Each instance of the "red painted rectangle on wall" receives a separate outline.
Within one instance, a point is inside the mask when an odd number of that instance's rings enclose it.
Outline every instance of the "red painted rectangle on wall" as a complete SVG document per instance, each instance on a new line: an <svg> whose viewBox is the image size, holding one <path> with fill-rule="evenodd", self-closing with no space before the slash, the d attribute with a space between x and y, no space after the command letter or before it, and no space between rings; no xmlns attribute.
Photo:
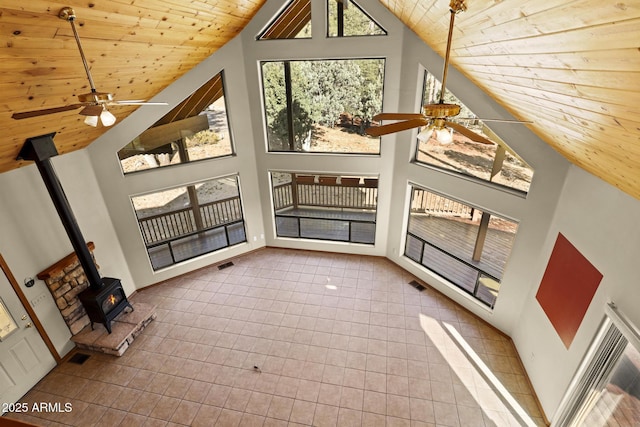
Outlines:
<svg viewBox="0 0 640 427"><path fill-rule="evenodd" d="M536 298L567 349L573 340L603 276L563 235L559 233L546 269L537 293Z"/></svg>

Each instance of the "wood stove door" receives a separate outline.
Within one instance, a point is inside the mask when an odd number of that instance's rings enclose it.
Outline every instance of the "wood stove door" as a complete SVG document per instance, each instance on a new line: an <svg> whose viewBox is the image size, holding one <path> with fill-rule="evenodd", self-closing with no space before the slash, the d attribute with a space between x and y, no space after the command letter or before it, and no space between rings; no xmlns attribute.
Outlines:
<svg viewBox="0 0 640 427"><path fill-rule="evenodd" d="M12 410L8 404L14 403L28 391L43 377L56 366L55 360L28 315L16 293L2 270L0 268L0 299L4 308L0 306L0 405L0 415L3 411Z"/></svg>

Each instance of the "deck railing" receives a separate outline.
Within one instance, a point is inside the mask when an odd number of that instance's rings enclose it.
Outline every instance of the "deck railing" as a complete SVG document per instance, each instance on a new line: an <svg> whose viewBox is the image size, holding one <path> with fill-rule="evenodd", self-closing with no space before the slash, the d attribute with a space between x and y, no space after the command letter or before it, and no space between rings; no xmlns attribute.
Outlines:
<svg viewBox="0 0 640 427"><path fill-rule="evenodd" d="M273 198L275 209L276 211L282 209L294 206L293 199L292 189L293 185L290 181L289 183L281 184L273 187Z"/></svg>
<svg viewBox="0 0 640 427"><path fill-rule="evenodd" d="M193 208L189 207L146 217L138 220L141 232L146 246L153 246L159 242L171 241L193 233L209 230L223 225L242 220L242 212L239 196L219 200L200 205L199 210L202 226L198 228Z"/></svg>
<svg viewBox="0 0 640 427"><path fill-rule="evenodd" d="M231 222L242 220L242 210L239 196L212 202L206 204L200 205L200 210L203 222L205 228L211 228Z"/></svg>
<svg viewBox="0 0 640 427"><path fill-rule="evenodd" d="M487 306L493 308L497 295L497 290L489 288L483 284L483 278L488 278L493 283L499 285L501 279L492 275L475 265L458 257L443 249L408 231L404 255L414 261L448 280L459 288Z"/></svg>
<svg viewBox="0 0 640 427"><path fill-rule="evenodd" d="M411 206L411 211L438 215L446 215L467 218L471 218L473 215L473 208L464 204L430 192L419 188L414 188Z"/></svg>
<svg viewBox="0 0 640 427"><path fill-rule="evenodd" d="M340 183L336 182L336 177L322 177L315 183L311 177L299 177L294 181L273 186L273 193L274 207L276 211L286 208L303 206L314 207L360 209L375 209L377 204L377 179L365 179L363 184L359 184L359 178L342 178Z"/></svg>

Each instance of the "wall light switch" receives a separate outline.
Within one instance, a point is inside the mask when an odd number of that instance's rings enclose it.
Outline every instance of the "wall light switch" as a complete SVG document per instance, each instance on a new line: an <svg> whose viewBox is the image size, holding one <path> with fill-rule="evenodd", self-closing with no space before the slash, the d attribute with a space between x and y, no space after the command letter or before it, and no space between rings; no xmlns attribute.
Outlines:
<svg viewBox="0 0 640 427"><path fill-rule="evenodd" d="M45 292L44 292L39 295L31 300L31 303L32 307L35 307L40 304L47 299L48 294Z"/></svg>

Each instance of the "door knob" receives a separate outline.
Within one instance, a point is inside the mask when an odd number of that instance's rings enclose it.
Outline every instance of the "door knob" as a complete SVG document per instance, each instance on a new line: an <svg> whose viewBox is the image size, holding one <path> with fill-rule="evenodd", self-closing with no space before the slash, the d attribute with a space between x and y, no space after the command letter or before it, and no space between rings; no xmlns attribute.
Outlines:
<svg viewBox="0 0 640 427"><path fill-rule="evenodd" d="M27 320L28 317L25 313L21 318L22 321Z"/></svg>
<svg viewBox="0 0 640 427"><path fill-rule="evenodd" d="M25 328L30 328L32 327L32 323L30 322L28 322L25 326Z"/></svg>

